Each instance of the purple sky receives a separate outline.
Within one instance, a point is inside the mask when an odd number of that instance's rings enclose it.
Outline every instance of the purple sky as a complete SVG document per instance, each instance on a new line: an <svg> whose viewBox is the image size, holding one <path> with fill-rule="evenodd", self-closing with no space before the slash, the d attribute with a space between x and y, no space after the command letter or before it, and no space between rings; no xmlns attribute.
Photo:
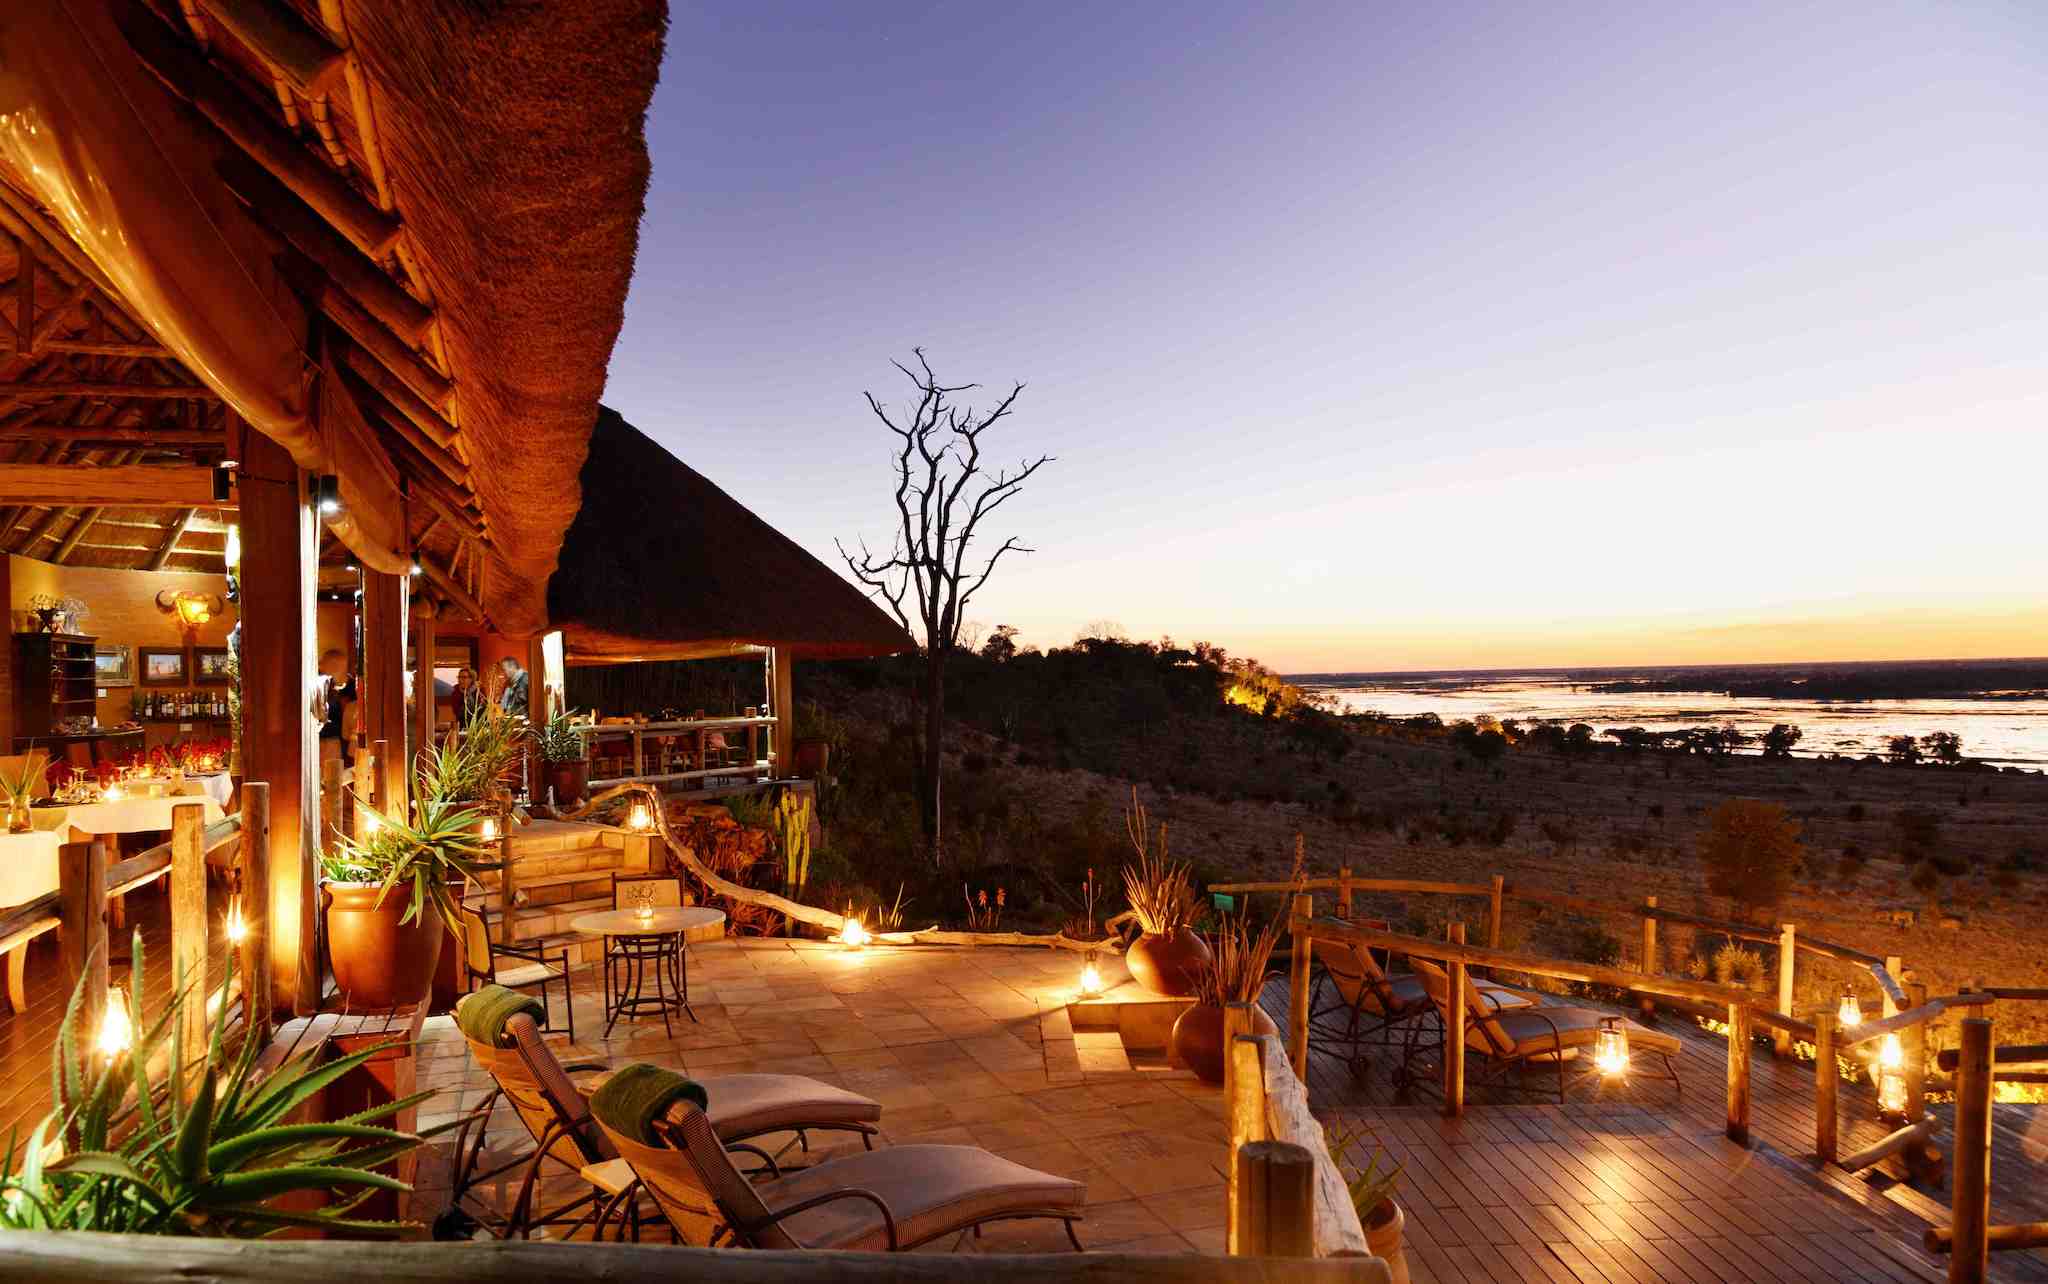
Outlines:
<svg viewBox="0 0 2048 1284"><path fill-rule="evenodd" d="M1058 455L1000 526L1041 550L1000 571L971 614L1049 646L1104 618L1139 636L1205 637L1288 669L2040 653L2048 622L2040 588L2048 254L2043 235L2048 17L2033 4L894 4L678 4L649 130L655 168L633 290L606 400L828 562L833 536L887 536L887 440L859 395L904 391L888 361L920 343L948 381L1029 382L1001 453Z"/></svg>

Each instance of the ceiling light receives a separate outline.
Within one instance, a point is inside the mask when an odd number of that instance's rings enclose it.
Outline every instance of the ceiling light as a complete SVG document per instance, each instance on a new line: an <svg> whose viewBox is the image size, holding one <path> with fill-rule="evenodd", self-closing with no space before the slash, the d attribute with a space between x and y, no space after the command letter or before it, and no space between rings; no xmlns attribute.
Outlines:
<svg viewBox="0 0 2048 1284"><path fill-rule="evenodd" d="M316 478L315 494L318 510L324 516L329 516L339 513L343 507L339 489L338 476L324 473Z"/></svg>

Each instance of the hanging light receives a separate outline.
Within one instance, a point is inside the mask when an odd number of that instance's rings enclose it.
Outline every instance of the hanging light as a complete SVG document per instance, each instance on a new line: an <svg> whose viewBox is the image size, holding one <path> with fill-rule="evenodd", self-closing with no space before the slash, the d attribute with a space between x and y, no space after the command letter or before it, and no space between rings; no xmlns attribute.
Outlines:
<svg viewBox="0 0 2048 1284"><path fill-rule="evenodd" d="M230 899L225 922L225 933L230 945L240 945L248 934L243 914L240 894L234 894Z"/></svg>
<svg viewBox="0 0 2048 1284"><path fill-rule="evenodd" d="M132 1026L127 1005L127 997L123 988L117 985L110 987L107 997L107 1004L97 1039L97 1049L111 1061L129 1048L132 1038Z"/></svg>
<svg viewBox="0 0 2048 1284"><path fill-rule="evenodd" d="M1855 1027L1861 1023L1862 1015L1859 1001L1853 990L1845 987L1837 1012L1837 1024L1844 1028Z"/></svg>
<svg viewBox="0 0 2048 1284"><path fill-rule="evenodd" d="M1080 977L1079 986L1081 995L1090 997L1099 996L1102 991L1102 983L1100 975L1091 957L1085 965Z"/></svg>
<svg viewBox="0 0 2048 1284"><path fill-rule="evenodd" d="M1594 1047L1594 1064L1602 1074L1610 1076L1625 1074L1630 1064L1630 1056L1627 1029L1619 1017L1606 1017L1601 1020Z"/></svg>
<svg viewBox="0 0 2048 1284"><path fill-rule="evenodd" d="M858 950L868 942L870 936L859 919L847 918L845 922L839 939L843 945L850 949Z"/></svg>
<svg viewBox="0 0 2048 1284"><path fill-rule="evenodd" d="M412 554L409 566L409 574L416 577L423 574L423 568L420 552L416 548Z"/></svg>

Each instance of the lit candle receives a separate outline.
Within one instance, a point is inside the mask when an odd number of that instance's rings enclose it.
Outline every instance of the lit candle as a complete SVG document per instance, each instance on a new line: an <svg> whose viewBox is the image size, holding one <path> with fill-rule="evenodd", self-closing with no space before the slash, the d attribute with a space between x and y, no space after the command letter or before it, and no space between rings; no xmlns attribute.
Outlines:
<svg viewBox="0 0 2048 1284"><path fill-rule="evenodd" d="M499 837L498 825L495 817L486 817L482 823L480 833L481 838L486 841L494 841Z"/></svg>
<svg viewBox="0 0 2048 1284"><path fill-rule="evenodd" d="M1880 1066L1887 1070L1894 1070L1903 1066L1904 1059L1902 1046L1897 1034L1886 1034L1882 1042L1879 1057Z"/></svg>
<svg viewBox="0 0 2048 1284"><path fill-rule="evenodd" d="M118 784L108 786L103 795L105 801L120 801L125 797L124 792Z"/></svg>
<svg viewBox="0 0 2048 1284"><path fill-rule="evenodd" d="M1101 978L1095 965L1091 962L1085 966L1080 978L1080 990L1083 995L1092 996L1101 994L1102 986Z"/></svg>
<svg viewBox="0 0 2048 1284"><path fill-rule="evenodd" d="M121 986L112 986L108 992L106 1009L97 1041L98 1050L110 1060L118 1056L128 1048L132 1039L132 1028L127 1006L127 998Z"/></svg>
<svg viewBox="0 0 2048 1284"><path fill-rule="evenodd" d="M246 926L243 916L240 897L238 893L230 898L225 925L225 930L228 941L235 946L241 944L246 935Z"/></svg>
<svg viewBox="0 0 2048 1284"><path fill-rule="evenodd" d="M650 829L653 823L651 814L645 803L636 803L631 811L628 822L630 828L642 831Z"/></svg>
<svg viewBox="0 0 2048 1284"><path fill-rule="evenodd" d="M1611 1076L1626 1073L1630 1059L1627 1032L1620 1018L1602 1018L1595 1045L1594 1058L1596 1067L1601 1073Z"/></svg>
<svg viewBox="0 0 2048 1284"><path fill-rule="evenodd" d="M1838 1008L1837 1015L1838 1024L1844 1028L1855 1027L1861 1023L1862 1017L1859 1000L1853 992L1845 989Z"/></svg>
<svg viewBox="0 0 2048 1284"><path fill-rule="evenodd" d="M858 919L849 918L845 920L840 939L845 946L852 949L859 949L869 940L868 933Z"/></svg>

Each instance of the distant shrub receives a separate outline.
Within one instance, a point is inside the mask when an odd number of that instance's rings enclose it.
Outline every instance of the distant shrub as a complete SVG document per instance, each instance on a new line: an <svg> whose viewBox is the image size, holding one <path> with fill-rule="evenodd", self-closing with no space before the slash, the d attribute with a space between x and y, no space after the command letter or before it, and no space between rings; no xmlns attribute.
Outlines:
<svg viewBox="0 0 2048 1284"><path fill-rule="evenodd" d="M1749 799L1729 799L1715 810L1700 845L1700 857L1706 869L1709 890L1751 908L1773 907L1782 900L1801 855L1800 829L1780 805Z"/></svg>

